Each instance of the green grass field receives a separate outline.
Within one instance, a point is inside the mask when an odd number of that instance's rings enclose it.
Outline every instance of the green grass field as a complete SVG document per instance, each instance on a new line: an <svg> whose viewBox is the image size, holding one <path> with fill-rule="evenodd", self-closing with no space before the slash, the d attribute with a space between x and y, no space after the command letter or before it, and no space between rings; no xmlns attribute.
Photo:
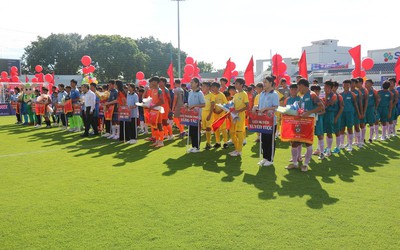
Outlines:
<svg viewBox="0 0 400 250"><path fill-rule="evenodd" d="M249 134L242 158L227 157L227 150L220 149L194 154L185 154L185 140L176 140L159 149L153 149L143 139L136 145L126 145L101 138L82 138L78 135L55 129L37 129L15 125L15 117L0 117L0 249L114 249L143 248L188 249L270 249L398 249L400 242L400 137L384 142L376 142L352 153L342 152L320 162L315 156L310 164L311 170L306 173L295 170L288 171L284 169L290 157L289 144L278 142L274 167L258 167L258 145L253 142L255 135Z"/></svg>

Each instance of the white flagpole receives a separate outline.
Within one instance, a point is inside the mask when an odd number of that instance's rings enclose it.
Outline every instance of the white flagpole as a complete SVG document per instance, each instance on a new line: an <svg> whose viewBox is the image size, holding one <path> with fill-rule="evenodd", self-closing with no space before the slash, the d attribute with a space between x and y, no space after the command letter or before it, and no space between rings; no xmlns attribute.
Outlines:
<svg viewBox="0 0 400 250"><path fill-rule="evenodd" d="M188 125L188 133L187 140L186 149L186 153L188 153L188 149L190 136L190 125Z"/></svg>

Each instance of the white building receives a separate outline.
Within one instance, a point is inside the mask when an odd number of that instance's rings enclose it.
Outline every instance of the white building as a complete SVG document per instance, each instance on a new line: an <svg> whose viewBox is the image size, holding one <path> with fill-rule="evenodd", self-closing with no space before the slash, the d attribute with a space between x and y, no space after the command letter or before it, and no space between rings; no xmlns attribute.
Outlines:
<svg viewBox="0 0 400 250"><path fill-rule="evenodd" d="M323 40L315 41L311 42L311 46L302 47L302 51L305 50L306 52L307 63L308 63L310 70L312 64L333 64L340 63L345 65L351 64L352 60L351 56L349 55L348 51L352 47L342 46L338 46L338 40L330 39L325 39Z"/></svg>

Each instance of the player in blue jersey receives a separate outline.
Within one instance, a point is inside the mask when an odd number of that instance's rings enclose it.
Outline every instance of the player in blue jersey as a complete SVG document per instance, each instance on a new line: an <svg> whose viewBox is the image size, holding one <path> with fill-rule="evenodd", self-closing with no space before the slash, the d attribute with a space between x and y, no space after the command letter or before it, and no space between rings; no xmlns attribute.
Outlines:
<svg viewBox="0 0 400 250"><path fill-rule="evenodd" d="M335 111L334 126L334 130L336 138L336 146L332 153L339 153L340 151L341 138L342 136L340 132L341 128L341 117L343 112L344 106L343 98L339 93L338 95L337 91L339 87L339 83L336 81L334 81L333 84L333 90L332 88L333 93L337 96L337 101Z"/></svg>
<svg viewBox="0 0 400 250"><path fill-rule="evenodd" d="M391 91L393 93L393 97L392 112L391 117L389 120L388 135L389 137L396 136L396 126L398 114L398 110L397 107L399 99L399 93L395 88L396 83L396 79L394 78L390 78L389 80L390 84L389 91Z"/></svg>
<svg viewBox="0 0 400 250"><path fill-rule="evenodd" d="M351 92L353 92L354 93L356 97L356 101L358 109L359 109L359 113L355 113L354 116L354 127L355 133L354 131L355 137L355 141L353 145L357 145L359 148L361 145L361 135L360 124L360 120L362 117L362 103L361 99L362 99L361 95L361 91L359 91L356 87L356 86L358 82L357 78L352 78L351 81Z"/></svg>
<svg viewBox="0 0 400 250"><path fill-rule="evenodd" d="M362 148L365 142L366 126L366 112L368 105L368 91L363 85L364 81L363 78L359 77L360 78L357 78L356 88L359 90L360 94L360 111L361 115L360 122L360 131L361 129L360 140L358 146Z"/></svg>
<svg viewBox="0 0 400 250"><path fill-rule="evenodd" d="M382 90L378 91L378 94L380 98L380 100L377 111L379 120L382 126L382 133L381 140L383 141L387 139L388 123L389 119L391 118L393 105L393 93L389 91L390 83L389 81L384 81L382 85Z"/></svg>
<svg viewBox="0 0 400 250"><path fill-rule="evenodd" d="M366 122L370 127L370 133L369 140L368 140L371 144L374 137L375 129L376 117L377 109L379 102L379 97L378 93L373 87L373 82L370 78L365 81L366 88L368 91L368 103L365 114Z"/></svg>

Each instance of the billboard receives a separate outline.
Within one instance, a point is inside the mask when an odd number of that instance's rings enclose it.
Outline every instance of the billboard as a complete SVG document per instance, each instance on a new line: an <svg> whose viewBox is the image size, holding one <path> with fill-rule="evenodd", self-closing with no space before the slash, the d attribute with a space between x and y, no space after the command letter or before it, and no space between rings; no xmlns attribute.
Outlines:
<svg viewBox="0 0 400 250"><path fill-rule="evenodd" d="M312 71L321 70L338 69L343 69L348 68L348 63L331 63L329 64L311 64L311 69Z"/></svg>
<svg viewBox="0 0 400 250"><path fill-rule="evenodd" d="M0 58L0 72L3 71L5 71L9 73L11 69L11 67L16 66L18 69L19 75L21 71L20 59L4 59Z"/></svg>

